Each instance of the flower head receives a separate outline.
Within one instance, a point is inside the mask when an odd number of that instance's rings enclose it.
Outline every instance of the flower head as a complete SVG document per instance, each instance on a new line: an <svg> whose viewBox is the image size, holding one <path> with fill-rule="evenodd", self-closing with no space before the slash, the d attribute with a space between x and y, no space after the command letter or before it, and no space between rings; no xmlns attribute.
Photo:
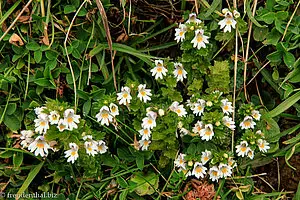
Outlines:
<svg viewBox="0 0 300 200"><path fill-rule="evenodd" d="M254 119L250 116L246 116L242 122L240 123L240 127L243 129L247 129L251 128L254 129L254 126L257 124L252 120Z"/></svg>
<svg viewBox="0 0 300 200"><path fill-rule="evenodd" d="M49 117L49 121L51 125L56 124L58 124L60 118L60 114L56 111L51 111Z"/></svg>
<svg viewBox="0 0 300 200"><path fill-rule="evenodd" d="M101 154L103 154L107 152L108 147L107 147L105 142L102 140L100 140L96 142L97 148L97 152Z"/></svg>
<svg viewBox="0 0 300 200"><path fill-rule="evenodd" d="M212 157L212 155L211 151L205 150L206 151L202 152L201 161L204 166Z"/></svg>
<svg viewBox="0 0 300 200"><path fill-rule="evenodd" d="M235 127L235 123L231 117L226 116L225 115L222 119L224 125L229 128L229 129L234 130L236 126Z"/></svg>
<svg viewBox="0 0 300 200"><path fill-rule="evenodd" d="M201 163L197 162L195 162L194 167L192 173L192 175L196 176L199 180L200 176L202 178L204 178L204 176L206 173L207 168L202 165Z"/></svg>
<svg viewBox="0 0 300 200"><path fill-rule="evenodd" d="M182 64L180 63L174 63L175 71L174 69L173 73L175 77L176 79L177 77L177 82L180 81L184 81L182 80L187 78L186 74L187 76L187 73L184 69Z"/></svg>
<svg viewBox="0 0 300 200"><path fill-rule="evenodd" d="M84 144L86 151L86 152L88 155L92 155L92 156L96 155L98 150L97 143L94 141L86 141Z"/></svg>
<svg viewBox="0 0 300 200"><path fill-rule="evenodd" d="M50 146L45 140L43 136L39 136L28 146L28 150L31 152L35 152L35 156L41 155L43 157L48 155L48 149L52 148Z"/></svg>
<svg viewBox="0 0 300 200"><path fill-rule="evenodd" d="M44 113L42 112L47 108L45 107L38 107L34 109L35 113L37 116Z"/></svg>
<svg viewBox="0 0 300 200"><path fill-rule="evenodd" d="M223 111L223 113L224 113L228 115L228 114L233 112L232 102L229 102L228 99L225 99L221 100L222 105L221 103L221 107Z"/></svg>
<svg viewBox="0 0 300 200"><path fill-rule="evenodd" d="M261 116L260 112L256 110L252 110L251 115L255 120L259 121Z"/></svg>
<svg viewBox="0 0 300 200"><path fill-rule="evenodd" d="M150 129L142 129L138 131L140 132L139 133L142 138L142 140L149 140L151 136L151 132Z"/></svg>
<svg viewBox="0 0 300 200"><path fill-rule="evenodd" d="M206 124L204 128L204 130L203 128L200 132L201 139L204 140L208 141L211 140L214 135L213 126L212 124Z"/></svg>
<svg viewBox="0 0 300 200"><path fill-rule="evenodd" d="M140 84L138 87L138 96L136 97L140 98L141 101L144 101L145 104L146 102L151 100L150 96L152 96L151 91L150 89L146 89L146 84Z"/></svg>
<svg viewBox="0 0 300 200"><path fill-rule="evenodd" d="M257 145L258 145L260 151L264 153L265 153L269 150L267 149L270 149L269 143L265 140L260 139L257 141Z"/></svg>
<svg viewBox="0 0 300 200"><path fill-rule="evenodd" d="M192 23L196 23L197 25L201 23L202 21L199 19L197 19L197 15L195 13L191 13L190 15L189 13L189 19L185 22L188 24Z"/></svg>
<svg viewBox="0 0 300 200"><path fill-rule="evenodd" d="M157 78L163 79L163 76L166 76L166 74L168 71L163 65L163 61L161 60L155 60L155 64L156 66L152 69L149 71L152 72L152 76L155 76L155 79L159 79Z"/></svg>
<svg viewBox="0 0 300 200"><path fill-rule="evenodd" d="M241 156L243 157L248 154L249 149L247 141L241 141L239 145L236 146L236 153L239 155L237 156Z"/></svg>
<svg viewBox="0 0 300 200"><path fill-rule="evenodd" d="M35 133L31 130L23 130L22 132L21 130L21 135L20 139L22 139L21 143L20 143L23 147L24 148L28 147L33 141L34 139L32 137L34 134Z"/></svg>
<svg viewBox="0 0 300 200"><path fill-rule="evenodd" d="M35 132L37 132L41 134L46 133L49 128L49 119L47 114L43 114L43 113L39 115L38 114L38 118L34 120L35 124Z"/></svg>
<svg viewBox="0 0 300 200"><path fill-rule="evenodd" d="M186 160L183 158L187 155L180 153L177 158L176 158L174 162L175 166L180 168L186 170Z"/></svg>
<svg viewBox="0 0 300 200"><path fill-rule="evenodd" d="M182 24L180 24L178 28L175 29L175 40L178 42L176 43L181 42L185 39L185 34L187 30L187 29L186 25Z"/></svg>
<svg viewBox="0 0 300 200"><path fill-rule="evenodd" d="M130 88L126 86L124 88L122 85L121 92L119 93L117 93L117 100L119 100L119 104L122 105L122 104L125 105L130 104L130 102L132 98L130 94Z"/></svg>
<svg viewBox="0 0 300 200"><path fill-rule="evenodd" d="M74 163L75 161L76 160L77 160L79 156L78 153L78 148L77 144L73 143L69 143L69 145L70 149L64 152L66 154L65 157L65 158L69 158L67 160L67 162L71 162Z"/></svg>
<svg viewBox="0 0 300 200"><path fill-rule="evenodd" d="M80 115L76 115L74 110L72 109L68 109L64 111L64 121L66 125L66 128L71 131L72 131L74 127L76 129L78 128L77 123L79 123Z"/></svg>
<svg viewBox="0 0 300 200"><path fill-rule="evenodd" d="M155 112L151 111L147 113L147 117L143 118L142 121L142 128L145 129L154 129L152 128L156 127L156 120L155 122L157 114Z"/></svg>
<svg viewBox="0 0 300 200"><path fill-rule="evenodd" d="M61 133L62 132L65 130L66 130L67 126L67 125L64 119L60 119L58 123L57 127Z"/></svg>
<svg viewBox="0 0 300 200"><path fill-rule="evenodd" d="M210 179L213 181L218 181L218 180L220 177L220 172L218 167L216 166L214 166L210 168L209 171Z"/></svg>
<svg viewBox="0 0 300 200"><path fill-rule="evenodd" d="M139 143L139 145L142 151L143 150L144 152L144 150L148 150L149 144L152 142L149 140L140 140Z"/></svg>
<svg viewBox="0 0 300 200"><path fill-rule="evenodd" d="M210 37L203 35L204 34L204 30L200 29L199 29L195 31L195 36L191 42L192 44L193 42L193 47L198 49L202 48L206 48L206 44L210 43L208 42L208 38Z"/></svg>
<svg viewBox="0 0 300 200"><path fill-rule="evenodd" d="M255 158L254 157L254 151L250 148L248 146L248 151L247 156L251 159Z"/></svg>
<svg viewBox="0 0 300 200"><path fill-rule="evenodd" d="M176 114L180 117L184 116L182 117L185 117L187 113L185 107L184 109L183 105L178 105L180 104L176 101L174 102L173 102L169 108L170 110L176 113L178 113Z"/></svg>
<svg viewBox="0 0 300 200"><path fill-rule="evenodd" d="M103 106L100 110L98 114L96 114L97 121L101 123L101 125L102 125L106 124L104 125L109 126L109 123L112 122L113 118L108 107L107 106Z"/></svg>
<svg viewBox="0 0 300 200"><path fill-rule="evenodd" d="M239 18L240 17L240 13L236 10L233 11L233 15L235 18Z"/></svg>
<svg viewBox="0 0 300 200"><path fill-rule="evenodd" d="M193 114L195 114L197 116L201 116L203 114L206 103L206 101L202 99L198 99L197 102L198 103L194 103L192 108L191 108L193 112Z"/></svg>
<svg viewBox="0 0 300 200"><path fill-rule="evenodd" d="M228 165L221 163L219 165L219 170L220 176L221 178L225 178L231 176L232 172L232 167Z"/></svg>
<svg viewBox="0 0 300 200"><path fill-rule="evenodd" d="M119 115L119 110L117 105L113 103L110 103L109 107L110 111L110 114L114 117L118 115Z"/></svg>
<svg viewBox="0 0 300 200"><path fill-rule="evenodd" d="M231 12L229 11L228 11L224 14L225 18L218 23L220 25L220 29L223 29L224 27L224 32L231 32L231 26L234 30L235 28L235 26L237 22L233 19L233 16Z"/></svg>
<svg viewBox="0 0 300 200"><path fill-rule="evenodd" d="M197 134L200 134L202 129L204 129L204 123L203 122L198 120L194 126L192 131Z"/></svg>

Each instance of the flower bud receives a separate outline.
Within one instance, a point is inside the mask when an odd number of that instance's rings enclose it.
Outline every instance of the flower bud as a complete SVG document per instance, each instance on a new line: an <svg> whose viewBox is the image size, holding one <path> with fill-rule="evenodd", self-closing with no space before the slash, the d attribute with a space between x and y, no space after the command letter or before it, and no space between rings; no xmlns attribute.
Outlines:
<svg viewBox="0 0 300 200"><path fill-rule="evenodd" d="M214 124L217 126L220 126L221 125L220 121L218 121Z"/></svg>
<svg viewBox="0 0 300 200"><path fill-rule="evenodd" d="M146 111L147 113L151 111L151 107L147 107L149 108L146 108Z"/></svg>
<svg viewBox="0 0 300 200"><path fill-rule="evenodd" d="M179 120L177 127L181 129L183 127L183 123L180 121Z"/></svg>
<svg viewBox="0 0 300 200"><path fill-rule="evenodd" d="M193 161L188 161L188 166L191 166L189 167L193 166L194 162L193 164Z"/></svg>
<svg viewBox="0 0 300 200"><path fill-rule="evenodd" d="M158 110L159 116L163 116L165 113L163 109L160 109Z"/></svg>
<svg viewBox="0 0 300 200"><path fill-rule="evenodd" d="M222 13L224 14L229 11L227 8L223 8L225 9L222 9Z"/></svg>
<svg viewBox="0 0 300 200"><path fill-rule="evenodd" d="M240 17L240 13L236 10L235 11L234 9L233 14L235 18L239 18Z"/></svg>
<svg viewBox="0 0 300 200"><path fill-rule="evenodd" d="M223 156L224 158L228 158L229 157L227 153L224 153Z"/></svg>
<svg viewBox="0 0 300 200"><path fill-rule="evenodd" d="M210 107L214 104L210 101L207 101L206 104L206 105Z"/></svg>
<svg viewBox="0 0 300 200"><path fill-rule="evenodd" d="M191 26L190 29L191 30L193 31L194 30L194 26Z"/></svg>

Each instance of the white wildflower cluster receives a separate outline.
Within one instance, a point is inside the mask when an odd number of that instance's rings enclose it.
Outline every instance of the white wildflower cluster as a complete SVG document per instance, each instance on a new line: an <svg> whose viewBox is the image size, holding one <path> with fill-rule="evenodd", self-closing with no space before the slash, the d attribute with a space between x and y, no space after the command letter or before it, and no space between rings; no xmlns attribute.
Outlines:
<svg viewBox="0 0 300 200"><path fill-rule="evenodd" d="M94 156L99 153L99 154L103 154L107 152L108 147L107 147L105 142L103 140L95 141L91 135L85 135L83 138L84 142L84 146L87 154L93 156Z"/></svg>
<svg viewBox="0 0 300 200"><path fill-rule="evenodd" d="M138 131L140 135L141 139L140 141L139 139L139 148L141 148L141 150L148 150L148 148L151 142L151 131L155 126L156 128L156 123L157 113L150 110L152 109L150 108L147 109L146 118L145 116L142 120L142 124L141 125L142 129ZM160 112L162 112L161 110Z"/></svg>
<svg viewBox="0 0 300 200"><path fill-rule="evenodd" d="M21 144L23 148L28 148L29 151L33 152L37 156L39 155L45 157L49 154L49 149L56 150L51 147L49 143L45 140L45 136L50 128L50 126L55 126L59 132L63 132L65 130L71 131L78 128L77 124L79 123L80 116L75 114L74 109L66 109L61 116L59 111L53 110L49 110L45 107L39 107L35 109L35 113L38 117L34 120L35 126L35 131L29 130L25 130L21 131L21 135L20 139L22 140L20 144ZM34 138L35 134L39 134L38 136Z"/></svg>
<svg viewBox="0 0 300 200"><path fill-rule="evenodd" d="M248 130L244 135L241 140L239 145L236 145L236 151L237 155L243 157L247 156L248 158L253 159L255 150L258 149L260 152L265 153L270 149L269 143L265 140L264 135L261 130L256 131L255 133L250 130ZM249 141L246 140L246 138L250 138L251 137L251 140ZM249 135L250 137L246 137Z"/></svg>
<svg viewBox="0 0 300 200"><path fill-rule="evenodd" d="M187 114L186 110L183 105L180 105L179 102L175 101L176 102L173 102L169 108L170 110L174 112L180 117L185 117Z"/></svg>
<svg viewBox="0 0 300 200"><path fill-rule="evenodd" d="M214 127L218 127L222 125L232 130L236 129L235 128L235 123L230 115L233 111L232 101L230 103L228 99L217 100L219 101L213 101L215 102L209 100L205 101L206 100L199 98L198 100L197 98L195 102L191 102L193 97L189 100L187 105L188 105L195 116L198 117L202 118L205 113L207 107L210 112L212 108L217 109L222 109L223 116L222 121L218 121L217 120L215 124L209 123L205 123L205 122L201 120L197 120L197 121L194 125L192 131L194 135L198 135L202 138L200 139L207 141L212 140L214 135L215 135L214 128ZM217 91L213 93L216 94L220 97L222 93Z"/></svg>
<svg viewBox="0 0 300 200"><path fill-rule="evenodd" d="M205 35L204 36L203 24L201 20L199 19L197 19L197 17L195 13L191 13L189 16L189 19L184 23L186 24L179 24L179 27L175 29L175 39L177 42L183 42L185 39L185 35L188 30L194 31L194 37L191 41L191 44L192 42L194 48L200 49L202 48L206 48L206 44L210 43L209 42L208 39L209 37ZM189 29L188 27L189 25ZM196 26L196 30L195 28Z"/></svg>
<svg viewBox="0 0 300 200"><path fill-rule="evenodd" d="M125 86L121 88L121 92L117 93L117 100L118 100L120 105L123 105L121 104L128 106L130 103L132 99L131 93L130 95L131 89L129 87ZM138 87L138 93L137 97L143 102L146 103L151 100L151 95L152 97L151 91L150 89L146 89L146 84L140 84Z"/></svg>
<svg viewBox="0 0 300 200"><path fill-rule="evenodd" d="M98 122L100 122L101 125L104 125L109 126L109 123L113 122L114 118L118 115L119 115L119 109L117 105L113 103L112 103L108 106L101 106L103 107L99 110L99 114L98 112L95 117L96 117Z"/></svg>
<svg viewBox="0 0 300 200"><path fill-rule="evenodd" d="M192 159L187 160L186 157L190 157L185 154L180 153L174 162L175 167L180 171L178 172L183 171L186 177L190 176L194 176L198 179L203 178L205 178L205 176L209 175L209 179L213 181L218 181L218 179L223 178L230 177L232 174L232 170L235 166L236 168L236 163L231 156L227 159L225 159L226 163L221 163L221 161L218 165L214 165L210 167L208 166L207 166L209 162L212 158L213 156L211 151L205 150L205 151L201 153L201 161L195 161Z"/></svg>
<svg viewBox="0 0 300 200"><path fill-rule="evenodd" d="M151 71L152 72L152 76L154 76L156 80L159 79L163 79L164 76L167 76L168 69L164 66L164 64L163 60L155 60L155 67L149 71ZM182 81L187 78L187 72L182 64L183 63L176 62L174 64L173 62L174 68L173 74L177 81L177 82Z"/></svg>
<svg viewBox="0 0 300 200"><path fill-rule="evenodd" d="M231 28L235 29L235 27L237 23L234 18L238 18L240 17L240 13L238 11L234 10L233 13L226 8L222 10L222 12L224 15L224 19L219 22L218 24L220 25L220 29L224 29L224 32L231 32Z"/></svg>
<svg viewBox="0 0 300 200"><path fill-rule="evenodd" d="M255 120L256 121L260 121L261 114L256 110L252 110L251 112L251 116L249 115L244 117L244 119L240 124L241 129L254 129L254 128L256 124Z"/></svg>

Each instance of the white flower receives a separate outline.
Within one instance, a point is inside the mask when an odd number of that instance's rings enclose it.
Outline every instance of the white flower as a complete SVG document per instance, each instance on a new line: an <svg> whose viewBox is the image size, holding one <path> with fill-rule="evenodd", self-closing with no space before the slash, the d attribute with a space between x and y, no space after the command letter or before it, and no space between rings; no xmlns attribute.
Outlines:
<svg viewBox="0 0 300 200"><path fill-rule="evenodd" d="M237 167L237 164L235 160L231 157L229 157L228 160L228 165L233 168Z"/></svg>
<svg viewBox="0 0 300 200"><path fill-rule="evenodd" d="M224 14L230 10L227 8L223 8L222 11L223 15Z"/></svg>
<svg viewBox="0 0 300 200"><path fill-rule="evenodd" d="M84 137L83 135L83 140L86 141L92 141L93 138L92 135L85 135Z"/></svg>
<svg viewBox="0 0 300 200"><path fill-rule="evenodd" d="M76 129L78 128L77 123L79 123L80 115L75 115L75 113L73 109L66 109L64 112L64 121L66 125L66 128L71 131L74 129L72 128Z"/></svg>
<svg viewBox="0 0 300 200"><path fill-rule="evenodd" d="M41 155L43 157L48 155L48 149L50 149L51 148L49 144L45 141L43 136L39 136L28 146L28 150L31 152L34 152L35 150L35 156Z"/></svg>
<svg viewBox="0 0 300 200"><path fill-rule="evenodd" d="M247 141L241 141L239 145L236 146L236 154L237 152L238 156L242 156L243 157L248 154L248 152L250 148L248 148L248 144Z"/></svg>
<svg viewBox="0 0 300 200"><path fill-rule="evenodd" d="M180 133L180 137L184 137L182 136L187 135L191 132L185 128L180 128L180 130L179 130L181 134Z"/></svg>
<svg viewBox="0 0 300 200"><path fill-rule="evenodd" d="M98 114L96 114L97 121L101 123L101 125L105 125L104 124L107 126L109 126L109 123L112 122L113 118L111 114L110 113L109 108L107 106L103 106L100 110Z"/></svg>
<svg viewBox="0 0 300 200"><path fill-rule="evenodd" d="M155 76L155 79L159 79L157 78L163 79L163 76L166 76L166 72L168 72L168 71L163 65L163 61L161 60L155 60L155 64L156 66L152 69L149 71L152 72L152 76Z"/></svg>
<svg viewBox="0 0 300 200"><path fill-rule="evenodd" d="M176 43L181 42L185 39L185 34L187 30L187 29L186 25L182 24L179 24L179 27L175 29L175 40L178 42Z"/></svg>
<svg viewBox="0 0 300 200"><path fill-rule="evenodd" d="M130 94L130 88L126 86L124 88L122 85L121 92L119 93L117 93L117 100L119 100L119 104L122 105L122 104L125 105L130 104L130 102L132 98Z"/></svg>
<svg viewBox="0 0 300 200"><path fill-rule="evenodd" d="M169 108L170 110L176 113L178 113L176 114L180 117L184 116L182 117L185 117L187 113L185 107L184 109L183 105L178 105L180 104L176 101L174 102L173 102Z"/></svg>
<svg viewBox="0 0 300 200"><path fill-rule="evenodd" d="M225 115L222 119L224 125L231 129L232 130L234 130L236 126L235 127L235 123L231 117L226 116Z"/></svg>
<svg viewBox="0 0 300 200"><path fill-rule="evenodd" d="M175 77L176 79L177 77L177 82L180 81L184 81L182 80L187 78L186 74L187 76L187 73L184 69L182 64L180 63L174 63L175 71L174 69L173 73Z"/></svg>
<svg viewBox="0 0 300 200"><path fill-rule="evenodd" d="M38 118L34 120L35 124L35 132L37 132L41 134L46 133L49 128L49 121L48 116L49 115L45 114L41 113L43 114L38 115Z"/></svg>
<svg viewBox="0 0 300 200"><path fill-rule="evenodd" d="M23 148L27 148L33 141L34 139L32 137L34 134L35 133L31 130L23 130L22 132L21 130L21 135L20 139L22 139L21 143L19 144L21 144Z"/></svg>
<svg viewBox="0 0 300 200"><path fill-rule="evenodd" d="M205 106L206 104L205 100L201 99L199 99L198 98L197 103L194 103L192 108L191 108L193 112L193 114L195 114L197 116L201 116L204 111Z"/></svg>
<svg viewBox="0 0 300 200"><path fill-rule="evenodd" d="M192 174L190 170L188 171L186 171L185 176L186 177L192 176ZM180 167L180 169L181 169L181 168Z"/></svg>
<svg viewBox="0 0 300 200"><path fill-rule="evenodd" d="M142 140L149 140L151 136L151 131L148 129L142 129L139 131L141 138L142 136Z"/></svg>
<svg viewBox="0 0 300 200"><path fill-rule="evenodd" d="M240 123L240 127L243 129L247 129L251 128L254 129L254 126L257 124L252 120L254 119L250 116L246 116L242 122Z"/></svg>
<svg viewBox="0 0 300 200"><path fill-rule="evenodd" d="M239 18L240 17L240 13L236 10L233 11L233 15L235 18Z"/></svg>
<svg viewBox="0 0 300 200"><path fill-rule="evenodd" d="M207 168L202 165L201 163L197 162L195 162L194 167L192 173L192 175L196 176L199 180L200 176L202 178L204 178L204 176L206 173Z"/></svg>
<svg viewBox="0 0 300 200"><path fill-rule="evenodd" d="M192 131L197 134L197 133L200 134L201 130L204 129L204 125L202 121L197 121L195 125L194 126Z"/></svg>
<svg viewBox="0 0 300 200"><path fill-rule="evenodd" d="M254 119L258 121L260 120L261 114L260 115L259 111L255 110L252 110L251 114Z"/></svg>
<svg viewBox="0 0 300 200"><path fill-rule="evenodd" d="M139 141L139 145L141 149L142 150L148 150L149 144L152 142L149 140L141 140Z"/></svg>
<svg viewBox="0 0 300 200"><path fill-rule="evenodd" d="M184 158L186 155L181 153L180 153L177 158L176 158L174 162L175 166L180 168L186 170L186 162Z"/></svg>
<svg viewBox="0 0 300 200"><path fill-rule="evenodd" d="M102 140L100 140L96 142L97 146L97 151L101 154L103 154L107 152L108 147L107 147L105 142Z"/></svg>
<svg viewBox="0 0 300 200"><path fill-rule="evenodd" d="M229 102L228 99L225 99L221 100L222 105L221 103L221 107L223 111L223 113L224 113L228 115L228 114L233 112L232 102Z"/></svg>
<svg viewBox="0 0 300 200"><path fill-rule="evenodd" d="M110 114L115 117L115 116L119 115L119 110L117 105L113 103L110 103L109 107L110 111Z"/></svg>
<svg viewBox="0 0 300 200"><path fill-rule="evenodd" d="M69 145L70 149L64 152L66 154L65 157L65 158L69 158L67 160L67 162L72 162L74 165L75 160L77 160L79 156L78 153L78 148L77 144L73 143L69 143Z"/></svg>
<svg viewBox="0 0 300 200"><path fill-rule="evenodd" d="M255 158L254 157L254 151L250 148L248 146L248 151L247 156L251 159Z"/></svg>
<svg viewBox="0 0 300 200"><path fill-rule="evenodd" d="M56 124L58 124L60 118L60 114L56 111L51 111L49 117L49 121L51 125Z"/></svg>
<svg viewBox="0 0 300 200"><path fill-rule="evenodd" d="M263 137L264 137L264 135L261 130L257 130L256 133L257 134Z"/></svg>
<svg viewBox="0 0 300 200"><path fill-rule="evenodd" d="M186 22L187 24L192 23L196 23L197 25L201 23L202 21L199 19L197 19L197 15L195 13L191 13L190 15L189 13L189 18Z"/></svg>
<svg viewBox="0 0 300 200"><path fill-rule="evenodd" d="M210 159L211 159L212 155L211 151L204 150L206 151L202 152L201 161L204 166Z"/></svg>
<svg viewBox="0 0 300 200"><path fill-rule="evenodd" d="M86 152L88 155L92 155L93 156L97 154L98 146L97 148L97 143L94 141L86 141L84 144L86 151Z"/></svg>
<svg viewBox="0 0 300 200"><path fill-rule="evenodd" d="M147 117L143 118L142 121L142 128L145 129L154 129L152 128L156 127L156 120L155 122L157 114L155 112L151 111L147 113Z"/></svg>
<svg viewBox="0 0 300 200"><path fill-rule="evenodd" d="M165 113L163 109L159 109L158 112L159 116L163 116Z"/></svg>
<svg viewBox="0 0 300 200"><path fill-rule="evenodd" d="M65 119L60 119L58 123L57 127L61 133L62 132L65 130L66 130L67 125L66 124L64 120Z"/></svg>
<svg viewBox="0 0 300 200"><path fill-rule="evenodd" d="M220 172L218 167L216 166L214 166L210 168L209 171L210 179L213 181L218 181L218 180L220 177Z"/></svg>
<svg viewBox="0 0 300 200"><path fill-rule="evenodd" d="M203 36L204 32L202 29L199 29L195 31L195 36L191 42L192 44L193 42L193 47L198 49L202 48L206 48L206 42L207 44L209 43L208 40L209 37L204 35Z"/></svg>
<svg viewBox="0 0 300 200"><path fill-rule="evenodd" d="M43 113L43 111L47 108L45 107L38 107L34 109L36 115L39 115Z"/></svg>
<svg viewBox="0 0 300 200"><path fill-rule="evenodd" d="M225 178L231 176L232 172L232 167L231 167L228 165L221 163L219 165L219 170L220 176L221 178Z"/></svg>
<svg viewBox="0 0 300 200"><path fill-rule="evenodd" d="M258 145L260 151L264 153L265 153L269 150L267 149L270 149L269 143L265 140L260 139L257 141L257 145Z"/></svg>
<svg viewBox="0 0 300 200"><path fill-rule="evenodd" d="M231 12L229 11L227 11L224 16L226 17L218 23L220 25L220 29L223 29L224 27L224 32L228 32L227 31L231 32L231 26L234 30L235 28L235 26L237 22L233 19L233 16Z"/></svg>
<svg viewBox="0 0 300 200"><path fill-rule="evenodd" d="M208 141L211 140L214 135L213 129L213 125L211 124L206 124L204 128L204 130L203 128L200 132L201 139L204 140Z"/></svg>
<svg viewBox="0 0 300 200"><path fill-rule="evenodd" d="M152 96L151 91L150 89L146 89L146 84L140 84L138 87L138 92L139 92L137 96L139 98L140 98L141 101L144 101L145 104L149 99L149 101L151 100L150 96Z"/></svg>

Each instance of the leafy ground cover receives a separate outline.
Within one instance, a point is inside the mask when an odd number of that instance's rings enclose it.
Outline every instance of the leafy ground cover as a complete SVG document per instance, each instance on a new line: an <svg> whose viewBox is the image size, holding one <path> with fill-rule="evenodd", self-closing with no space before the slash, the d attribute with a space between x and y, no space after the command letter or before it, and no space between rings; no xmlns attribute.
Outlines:
<svg viewBox="0 0 300 200"><path fill-rule="evenodd" d="M300 81L299 38L300 19L299 14L299 2L287 0L247 1L155 1L137 0L133 1L45 0L11 0L0 3L0 138L0 190L3 198L22 199L20 195L38 193L55 194L55 198L62 199L294 199L300 199L299 176ZM7 194L19 194L13 197Z"/></svg>

